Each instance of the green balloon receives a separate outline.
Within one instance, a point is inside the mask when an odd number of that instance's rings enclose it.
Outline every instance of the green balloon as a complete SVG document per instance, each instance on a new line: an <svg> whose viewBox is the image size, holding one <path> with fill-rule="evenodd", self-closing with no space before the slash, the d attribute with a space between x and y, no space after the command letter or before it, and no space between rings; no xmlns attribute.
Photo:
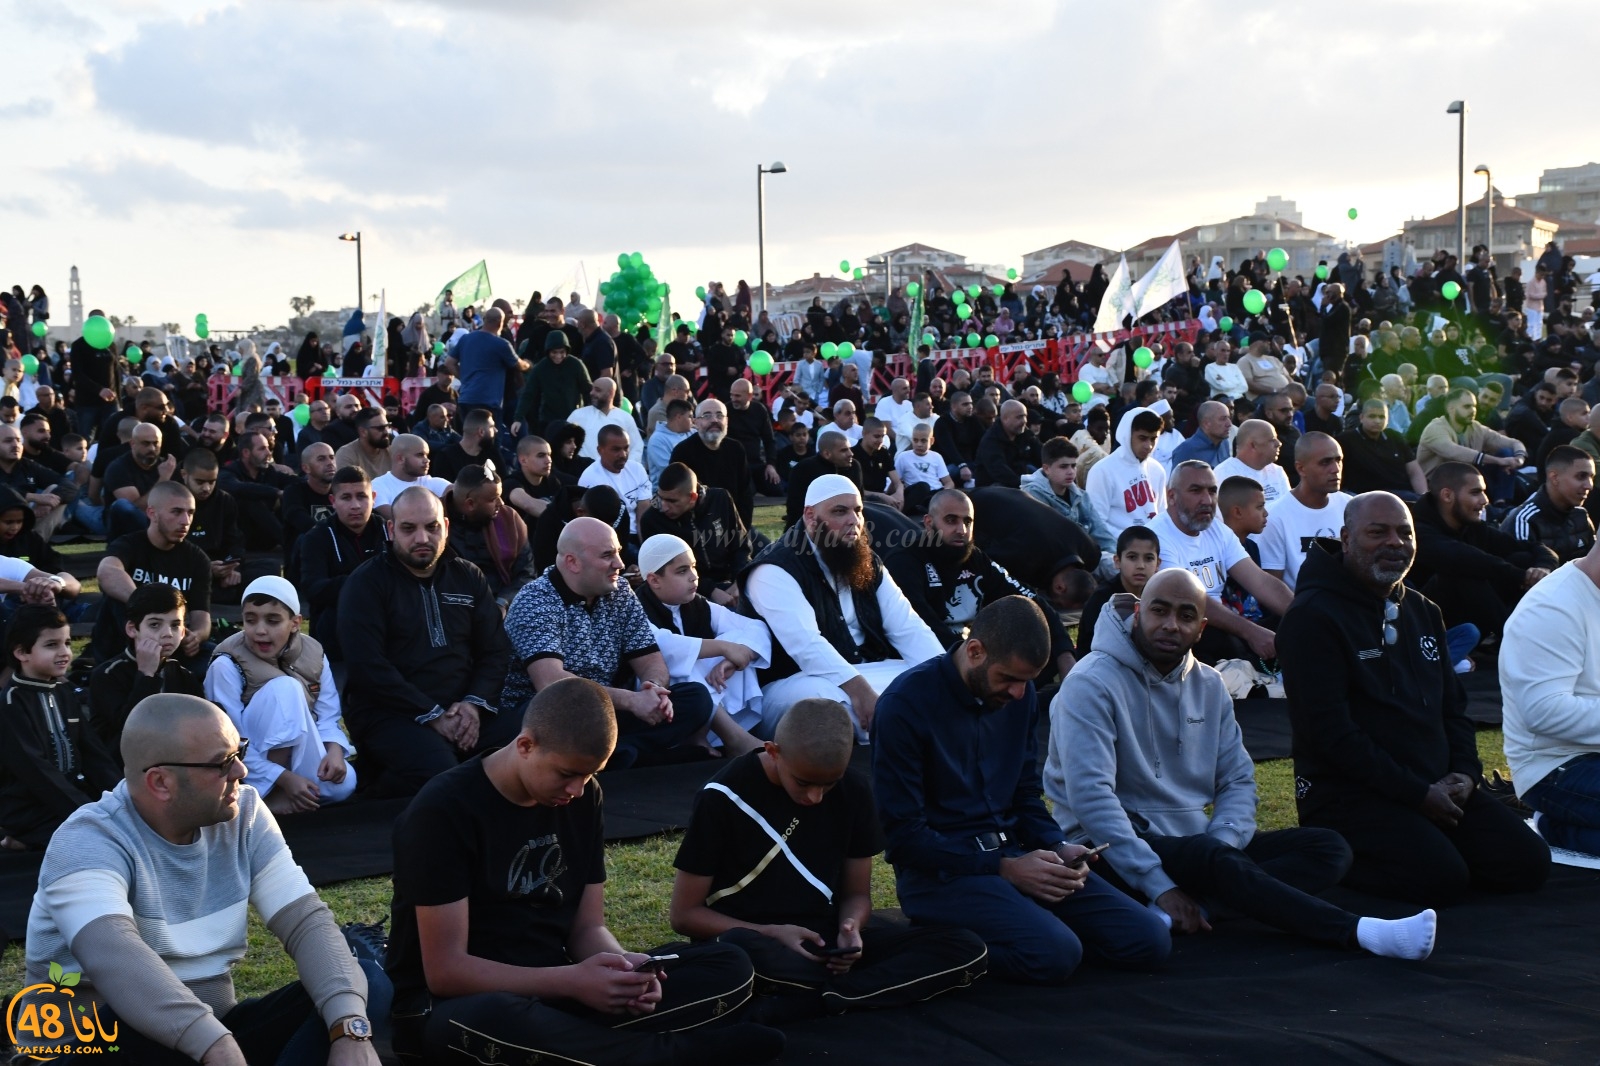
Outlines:
<svg viewBox="0 0 1600 1066"><path fill-rule="evenodd" d="M84 324L83 339L93 348L100 350L108 349L114 341L115 335L114 330L107 318L99 315L88 317Z"/></svg>
<svg viewBox="0 0 1600 1066"><path fill-rule="evenodd" d="M921 288L919 283L913 281L906 284L906 292L908 296L914 299L919 295Z"/></svg>
<svg viewBox="0 0 1600 1066"><path fill-rule="evenodd" d="M966 287L967 294L970 298L975 299L979 296L982 290L978 284L974 283Z"/></svg>
<svg viewBox="0 0 1600 1066"><path fill-rule="evenodd" d="M1441 294L1446 300L1451 302L1455 301L1460 294L1461 290L1461 286L1453 280L1447 281L1441 286Z"/></svg>
<svg viewBox="0 0 1600 1066"><path fill-rule="evenodd" d="M861 280L864 276L864 272L863 268L857 267L853 270L852 275L855 280Z"/></svg>
<svg viewBox="0 0 1600 1066"><path fill-rule="evenodd" d="M746 332L742 330L736 330L733 335L733 341L735 345L742 348L745 347L748 341L748 336Z"/></svg>
<svg viewBox="0 0 1600 1066"><path fill-rule="evenodd" d="M431 349L432 354L437 357L445 354L446 350L445 345L439 341L435 341Z"/></svg>
<svg viewBox="0 0 1600 1066"><path fill-rule="evenodd" d="M966 336L965 340L968 347L976 348L980 345L982 338L975 332L969 332Z"/></svg>
<svg viewBox="0 0 1600 1066"><path fill-rule="evenodd" d="M773 361L771 355L765 351L758 351L750 357L748 364L753 373L759 376L765 376L771 373L773 369Z"/></svg>
<svg viewBox="0 0 1600 1066"><path fill-rule="evenodd" d="M1230 316L1223 316L1218 322L1218 327L1221 331L1226 333L1232 331L1234 323Z"/></svg>
<svg viewBox="0 0 1600 1066"><path fill-rule="evenodd" d="M837 357L842 360L852 358L855 351L855 346L849 341L839 343L837 347Z"/></svg>
<svg viewBox="0 0 1600 1066"><path fill-rule="evenodd" d="M196 314L196 324L208 324L208 316L203 313Z"/></svg>
<svg viewBox="0 0 1600 1066"><path fill-rule="evenodd" d="M1349 219L1354 220L1358 218L1358 212L1356 208L1353 207L1347 210L1347 215Z"/></svg>
<svg viewBox="0 0 1600 1066"><path fill-rule="evenodd" d="M1320 280L1326 279L1329 275L1329 267L1325 264L1319 264L1314 271L1315 277Z"/></svg>
<svg viewBox="0 0 1600 1066"><path fill-rule="evenodd" d="M952 293L951 298L956 305L961 305L966 303L967 299L967 295L965 291L958 289Z"/></svg>
<svg viewBox="0 0 1600 1066"><path fill-rule="evenodd" d="M36 374L39 366L38 359L34 356L30 354L22 357L21 362L21 366L24 373L29 375Z"/></svg>
<svg viewBox="0 0 1600 1066"><path fill-rule="evenodd" d="M198 324L195 331L198 338L203 340L209 338L209 330L207 326Z"/></svg>
<svg viewBox="0 0 1600 1066"><path fill-rule="evenodd" d="M851 269L850 264L848 260L841 260L839 266L841 273L849 273Z"/></svg>
<svg viewBox="0 0 1600 1066"><path fill-rule="evenodd" d="M707 299L707 291L704 286L698 286L695 290L696 297L703 302Z"/></svg>
<svg viewBox="0 0 1600 1066"><path fill-rule="evenodd" d="M636 271L645 267L642 253L635 251L629 255L630 264Z"/></svg>
<svg viewBox="0 0 1600 1066"><path fill-rule="evenodd" d="M1287 265L1288 259L1286 251L1281 248L1272 248L1267 255L1267 262L1270 270L1280 272L1284 270Z"/></svg>
<svg viewBox="0 0 1600 1066"><path fill-rule="evenodd" d="M124 354L128 362L132 365L138 365L144 360L144 352L136 345L129 345Z"/></svg>
<svg viewBox="0 0 1600 1066"><path fill-rule="evenodd" d="M608 281L603 281L599 283L598 288L600 295L605 296L611 294L611 283Z"/></svg>
<svg viewBox="0 0 1600 1066"><path fill-rule="evenodd" d="M633 405L630 399L625 396L620 399L620 405L623 411L631 414L633 411Z"/></svg>
<svg viewBox="0 0 1600 1066"><path fill-rule="evenodd" d="M992 294L997 298L1003 295L1004 291L1004 285L996 283L991 288Z"/></svg>
<svg viewBox="0 0 1600 1066"><path fill-rule="evenodd" d="M1007 279L1013 281L1017 279L1018 273L1015 268L1009 268L1006 273Z"/></svg>
<svg viewBox="0 0 1600 1066"><path fill-rule="evenodd" d="M240 361L232 366L231 372L233 376L237 377L242 376L244 369L244 363L242 359Z"/></svg>
<svg viewBox="0 0 1600 1066"><path fill-rule="evenodd" d="M292 408L290 412L291 420L297 425L304 427L309 423L310 413L309 405L305 404L300 404Z"/></svg>
<svg viewBox="0 0 1600 1066"><path fill-rule="evenodd" d="M1074 400L1081 404L1086 403L1093 397L1093 390L1089 383L1082 381L1078 381L1072 387L1071 394Z"/></svg>
<svg viewBox="0 0 1600 1066"><path fill-rule="evenodd" d="M931 347L935 346L939 343L939 339L934 333L927 333L923 335L922 343Z"/></svg>
<svg viewBox="0 0 1600 1066"><path fill-rule="evenodd" d="M829 360L837 358L838 345L834 342L826 341L819 346L819 354L823 360Z"/></svg>
<svg viewBox="0 0 1600 1066"><path fill-rule="evenodd" d="M333 379L338 376L338 372L336 368L332 366L328 366L324 372L323 377L329 379Z"/></svg>
<svg viewBox="0 0 1600 1066"><path fill-rule="evenodd" d="M44 337L48 331L48 326L44 321L39 321L32 324L32 332L35 337Z"/></svg>
<svg viewBox="0 0 1600 1066"><path fill-rule="evenodd" d="M957 306L957 316L960 320L964 321L972 316L973 312L970 305L964 303Z"/></svg>
<svg viewBox="0 0 1600 1066"><path fill-rule="evenodd" d="M1150 366L1154 360L1154 356L1152 350L1145 346L1141 346L1134 351L1132 359L1135 366L1142 369Z"/></svg>
<svg viewBox="0 0 1600 1066"><path fill-rule="evenodd" d="M1253 315L1259 315L1266 307L1266 297L1260 290L1252 289L1245 292L1242 302L1246 310Z"/></svg>
<svg viewBox="0 0 1600 1066"><path fill-rule="evenodd" d="M617 260L618 268L625 269L631 265L629 255L626 253L619 253Z"/></svg>
<svg viewBox="0 0 1600 1066"><path fill-rule="evenodd" d="M997 348L1000 342L997 336L990 334L983 338L983 346L987 349Z"/></svg>

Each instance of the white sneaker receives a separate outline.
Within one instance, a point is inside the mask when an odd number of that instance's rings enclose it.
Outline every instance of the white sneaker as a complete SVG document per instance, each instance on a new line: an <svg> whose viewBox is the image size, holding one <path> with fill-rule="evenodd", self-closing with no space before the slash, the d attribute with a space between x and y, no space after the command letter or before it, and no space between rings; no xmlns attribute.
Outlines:
<svg viewBox="0 0 1600 1066"><path fill-rule="evenodd" d="M1470 658L1466 658L1454 664L1454 672L1457 674L1465 674L1474 671L1474 664Z"/></svg>

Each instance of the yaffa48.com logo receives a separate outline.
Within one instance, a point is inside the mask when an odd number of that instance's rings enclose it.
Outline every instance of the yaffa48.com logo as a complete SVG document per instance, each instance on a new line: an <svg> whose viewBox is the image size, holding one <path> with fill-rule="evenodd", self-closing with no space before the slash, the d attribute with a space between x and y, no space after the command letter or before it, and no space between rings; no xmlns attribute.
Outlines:
<svg viewBox="0 0 1600 1066"><path fill-rule="evenodd" d="M108 1030L102 1021L96 1004L77 1004L74 989L82 978L79 972L64 972L59 964L52 962L49 968L50 981L27 986L12 997L6 1013L7 1035L17 1051L37 1061L48 1061L61 1056L117 1051L118 1024L113 1019Z"/></svg>

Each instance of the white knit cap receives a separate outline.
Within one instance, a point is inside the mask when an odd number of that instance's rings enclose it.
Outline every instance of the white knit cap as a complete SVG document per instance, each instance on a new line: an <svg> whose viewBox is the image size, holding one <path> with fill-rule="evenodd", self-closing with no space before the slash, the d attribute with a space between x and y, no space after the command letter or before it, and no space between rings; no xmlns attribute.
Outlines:
<svg viewBox="0 0 1600 1066"><path fill-rule="evenodd" d="M1164 397L1149 405L1146 409L1153 413L1160 415L1172 414L1172 407Z"/></svg>
<svg viewBox="0 0 1600 1066"><path fill-rule="evenodd" d="M810 484L805 495L804 506L810 507L837 496L853 495L860 499L860 492L857 486L847 477L837 474L826 474L819 477Z"/></svg>
<svg viewBox="0 0 1600 1066"><path fill-rule="evenodd" d="M671 534L656 534L646 539L638 551L637 562L641 575L656 573L682 554L690 554L692 550L689 544L679 537Z"/></svg>
<svg viewBox="0 0 1600 1066"><path fill-rule="evenodd" d="M294 585L282 576L261 576L254 580L246 587L241 598L241 603L256 595L272 598L284 604L297 615L301 613L299 597Z"/></svg>

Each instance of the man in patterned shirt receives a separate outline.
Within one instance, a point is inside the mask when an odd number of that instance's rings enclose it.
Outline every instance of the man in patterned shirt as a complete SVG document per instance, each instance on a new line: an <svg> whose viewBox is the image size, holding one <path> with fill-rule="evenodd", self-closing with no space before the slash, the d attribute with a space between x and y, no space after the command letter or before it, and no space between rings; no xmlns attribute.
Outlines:
<svg viewBox="0 0 1600 1066"><path fill-rule="evenodd" d="M695 681L670 686L666 663L657 645L653 629L630 585L617 579L624 567L614 529L596 519L578 516L565 526L558 541L556 563L517 594L505 618L505 630L513 647L513 660L502 696L504 706L524 707L536 692L562 678L580 676L606 687L617 713L618 743L608 765L615 770L631 766L642 756L702 741L714 713L709 689Z"/></svg>

